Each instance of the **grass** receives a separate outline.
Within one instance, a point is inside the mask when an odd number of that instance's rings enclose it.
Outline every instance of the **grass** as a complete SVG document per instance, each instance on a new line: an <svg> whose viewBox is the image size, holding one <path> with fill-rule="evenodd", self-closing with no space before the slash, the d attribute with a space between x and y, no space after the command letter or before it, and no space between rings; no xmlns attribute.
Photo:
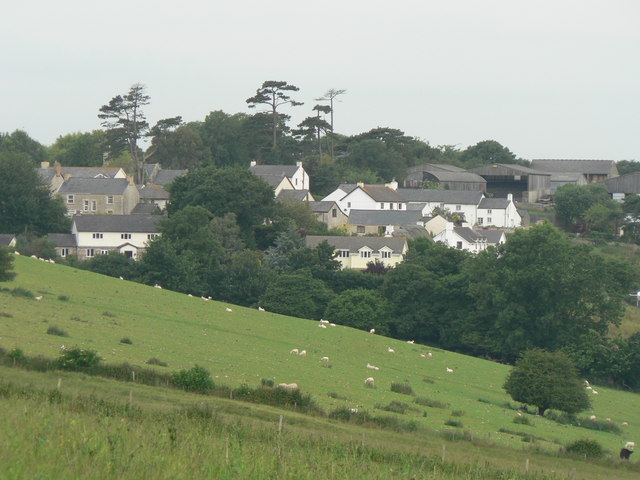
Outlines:
<svg viewBox="0 0 640 480"><path fill-rule="evenodd" d="M361 411L374 411L376 405L388 406L402 398L390 389L393 383L411 385L417 399L427 399L434 407L416 401L423 408L407 409L403 415L381 410L381 416L415 422L421 434L419 445L436 442L433 450L437 452L443 440L437 436L455 430L458 439L463 437L462 429L446 427L452 411L464 411L464 436L476 439L491 439L490 444L469 447L464 459L470 464L480 460L511 469L513 453L523 448L522 437L499 430L507 425L513 425L514 410L501 387L509 367L483 360L398 341L340 326L319 332L314 322L238 307L227 313L225 304L140 285L63 266L15 257L17 278L0 292L0 309L9 316L0 316L0 346L7 351L20 347L29 356L59 357L61 339L45 333L42 322L47 320L65 330L79 347L94 350L108 363L141 366L168 373L201 365L212 373L213 382L235 389L243 385L257 386L264 380L279 383L297 383L325 412L356 407ZM561 445L567 445L588 435L610 452L617 452L626 441L640 437L640 396L598 386L599 395L592 398L593 408L582 415L611 419L617 425L628 422L621 435L559 424L543 417L536 417L536 449L555 455ZM10 294L13 288L50 293L41 301ZM364 381L372 373L363 366L372 363L382 368L374 374L376 389L365 388ZM378 441L387 450L399 439L391 432L385 432ZM319 361L324 355L332 358L332 369L322 368ZM291 348L305 348L308 357L288 355ZM147 363L151 358L162 359L170 368ZM60 302L55 299L66 292L74 292L67 301ZM119 344L123 337L136 339L132 345ZM83 376L90 385L107 381ZM133 385L129 382L123 387L125 400ZM397 350L394 356L387 355L387 345ZM418 355L433 351L433 358L425 359ZM151 396L165 395L157 386ZM321 421L295 418L305 424ZM446 374L445 366L455 369L455 374ZM317 428L333 431L335 424ZM92 285L80 290L77 285ZM54 377L64 375L56 372L49 375Z"/></svg>

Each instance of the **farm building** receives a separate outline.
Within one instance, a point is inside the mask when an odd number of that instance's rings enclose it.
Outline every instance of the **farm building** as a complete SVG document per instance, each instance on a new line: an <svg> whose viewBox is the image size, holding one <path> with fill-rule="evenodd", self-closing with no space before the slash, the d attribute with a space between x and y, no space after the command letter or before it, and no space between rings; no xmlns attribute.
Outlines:
<svg viewBox="0 0 640 480"><path fill-rule="evenodd" d="M611 160L587 160L565 159L533 159L531 165L533 169L551 174L551 183L563 181L568 184L567 180L573 177L576 183L580 181L580 176L584 176L587 184L600 182L619 175L615 162Z"/></svg>
<svg viewBox="0 0 640 480"><path fill-rule="evenodd" d="M551 174L518 165L512 164L492 164L472 169L471 171L481 176L487 181L486 192L496 197L505 198L512 192L515 201L521 201L529 203L535 203L541 198L551 194L550 184Z"/></svg>
<svg viewBox="0 0 640 480"><path fill-rule="evenodd" d="M636 194L640 194L640 172L633 172L631 173L604 180L602 183L604 184L614 200L620 200L624 199L626 195Z"/></svg>
<svg viewBox="0 0 640 480"><path fill-rule="evenodd" d="M407 174L404 181L404 187L409 188L422 188L426 181L435 184L443 188L452 190L465 191L477 191L484 192L486 188L486 180L478 175L456 166L444 164L424 164L407 169Z"/></svg>

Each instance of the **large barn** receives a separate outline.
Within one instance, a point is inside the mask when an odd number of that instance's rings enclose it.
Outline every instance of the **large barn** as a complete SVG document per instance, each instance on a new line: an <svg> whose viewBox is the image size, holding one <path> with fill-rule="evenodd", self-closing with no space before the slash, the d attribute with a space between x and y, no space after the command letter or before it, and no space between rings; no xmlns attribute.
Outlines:
<svg viewBox="0 0 640 480"><path fill-rule="evenodd" d="M550 174L518 165L512 164L491 164L470 170L486 180L486 193L491 194L495 197L505 198L512 192L514 201L520 201L530 203L534 203L543 197L550 195Z"/></svg>

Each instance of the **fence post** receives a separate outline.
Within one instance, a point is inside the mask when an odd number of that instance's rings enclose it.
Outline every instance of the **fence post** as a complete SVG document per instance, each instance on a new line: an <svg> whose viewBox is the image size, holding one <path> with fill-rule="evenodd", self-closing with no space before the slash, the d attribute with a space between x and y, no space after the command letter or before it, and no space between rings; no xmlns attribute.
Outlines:
<svg viewBox="0 0 640 480"><path fill-rule="evenodd" d="M61 388L62 379L60 378L58 378L57 385L57 389L60 390Z"/></svg>

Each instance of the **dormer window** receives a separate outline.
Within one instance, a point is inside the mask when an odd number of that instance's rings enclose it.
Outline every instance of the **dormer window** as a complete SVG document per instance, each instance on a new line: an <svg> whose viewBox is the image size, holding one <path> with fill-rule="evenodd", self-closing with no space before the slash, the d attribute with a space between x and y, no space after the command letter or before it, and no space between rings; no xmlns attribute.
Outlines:
<svg viewBox="0 0 640 480"><path fill-rule="evenodd" d="M361 250L360 253L360 257L363 258L371 258L371 253L373 253L369 250Z"/></svg>
<svg viewBox="0 0 640 480"><path fill-rule="evenodd" d="M392 252L387 250L383 250L379 253L381 253L381 258L386 259L390 259L392 255Z"/></svg>

